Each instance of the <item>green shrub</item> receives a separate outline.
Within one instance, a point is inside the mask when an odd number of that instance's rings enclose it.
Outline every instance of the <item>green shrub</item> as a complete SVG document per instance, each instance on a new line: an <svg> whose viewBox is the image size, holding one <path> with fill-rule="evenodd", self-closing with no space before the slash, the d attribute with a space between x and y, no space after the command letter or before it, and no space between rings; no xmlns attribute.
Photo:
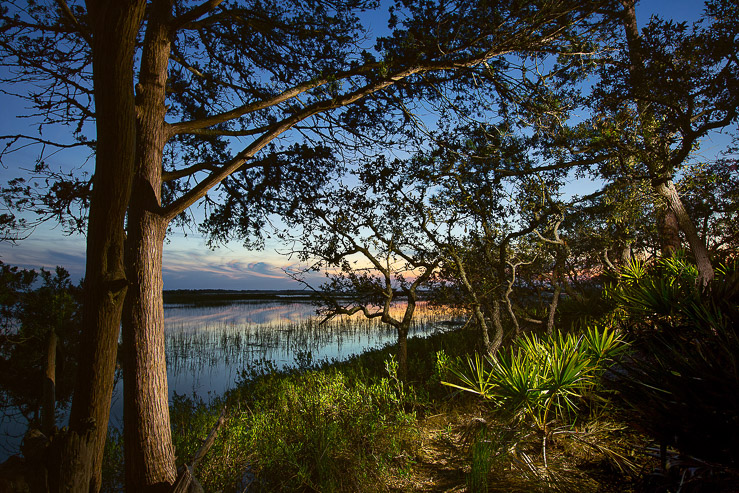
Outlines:
<svg viewBox="0 0 739 493"><path fill-rule="evenodd" d="M508 352L502 351L494 356L487 355L483 357L477 354L467 360L468 369L451 366L450 370L460 383L442 382L449 386L475 393L492 402L500 409L515 418L533 423L542 435L542 448L546 466L546 444L552 420L560 420L573 425L582 398L598 386L601 375L625 349L626 344L622 337L613 330L589 328L580 338L572 334L564 335L560 333L544 338L533 335L526 335L514 341Z"/></svg>
<svg viewBox="0 0 739 493"><path fill-rule="evenodd" d="M221 433L212 453L203 465L200 479L210 489L234 489L241 475L235 471L249 472L257 478L254 487L267 491L364 491L376 489L386 468L406 466L401 458L411 456L417 441L416 415L411 409L414 397L397 379L397 363L390 359L387 363L388 376L371 382L351 381L339 370L315 370L274 378L264 378L253 386L260 399L232 412L228 424Z"/></svg>

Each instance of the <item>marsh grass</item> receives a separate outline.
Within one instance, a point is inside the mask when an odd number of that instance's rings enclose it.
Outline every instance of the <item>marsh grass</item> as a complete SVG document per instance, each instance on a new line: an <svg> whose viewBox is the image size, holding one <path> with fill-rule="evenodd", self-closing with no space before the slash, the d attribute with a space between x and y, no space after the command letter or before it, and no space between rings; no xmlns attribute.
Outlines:
<svg viewBox="0 0 739 493"><path fill-rule="evenodd" d="M305 353L292 365L279 367L271 360L258 360L240 374L235 388L206 402L196 396L178 396L173 403L171 415L178 465L187 462L209 432L224 405L228 406L228 420L195 474L208 491L241 492L319 491L323 492L404 491L629 491L627 476L609 461L603 449L608 447L629 458L633 448L630 436L604 419L600 429L585 421L575 429L553 425L548 468L542 467L541 437L532 423L515 422L494 406L485 406L471 395L440 384L451 377L450 362L464 362L477 337L474 331L461 330L409 339L409 377L406 384L399 383L392 344L339 362L315 361Z"/></svg>
<svg viewBox="0 0 739 493"><path fill-rule="evenodd" d="M388 347L359 356L342 363L319 363L309 369L294 367L277 369L267 363L242 374L238 387L217 401L206 403L196 398L178 396L172 407L172 421L178 460L184 462L192 454L217 418L219 408L225 404L230 406L229 418L211 451L201 465L198 476L208 491L242 491L249 482L249 491L381 491L388 477L409 474L418 455L419 439L419 415L429 403L428 393L417 394L414 386L401 384L397 376L397 363L392 356L392 348ZM417 381L427 381L434 371L434 363L419 356L443 349L454 354L467 345L467 333L411 340L416 344L412 376Z"/></svg>
<svg viewBox="0 0 739 493"><path fill-rule="evenodd" d="M396 330L375 320L367 320L359 314L351 317L341 316L322 323L315 313L315 307L306 303L273 302L269 303L244 303L227 307L170 307L165 325L167 364L171 382L181 392L191 391L178 385L179 376L188 375L196 378L201 375L223 380L212 390L221 391L233 386L233 380L239 370L258 366L260 361L269 360L278 368L335 359L341 359L396 341ZM439 307L429 306L423 301L418 307L408 336L424 336L443 328L442 323L460 319L460 311ZM405 308L402 303L392 308L400 314Z"/></svg>

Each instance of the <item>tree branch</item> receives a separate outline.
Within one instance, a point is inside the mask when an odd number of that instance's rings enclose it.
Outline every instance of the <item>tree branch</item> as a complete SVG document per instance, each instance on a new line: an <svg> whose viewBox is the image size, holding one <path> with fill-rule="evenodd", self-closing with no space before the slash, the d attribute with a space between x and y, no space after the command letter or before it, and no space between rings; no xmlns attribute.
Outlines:
<svg viewBox="0 0 739 493"><path fill-rule="evenodd" d="M224 0L206 0L206 1L172 20L171 25L172 32L179 29L190 23L195 21L199 18L216 8Z"/></svg>
<svg viewBox="0 0 739 493"><path fill-rule="evenodd" d="M92 46L92 37L90 33L78 20L74 15L67 3L66 0L56 0L56 2L63 14L72 25L74 25L79 33L88 45L88 46Z"/></svg>

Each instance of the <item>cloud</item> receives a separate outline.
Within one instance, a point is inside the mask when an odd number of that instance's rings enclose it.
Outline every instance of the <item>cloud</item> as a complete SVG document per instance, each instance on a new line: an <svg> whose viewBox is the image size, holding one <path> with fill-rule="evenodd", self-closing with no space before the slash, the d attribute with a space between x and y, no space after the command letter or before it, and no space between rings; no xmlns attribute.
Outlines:
<svg viewBox="0 0 739 493"><path fill-rule="evenodd" d="M284 279L287 277L282 268L265 262L254 262L247 265L248 272L252 274L259 277L264 277L274 279Z"/></svg>
<svg viewBox="0 0 739 493"><path fill-rule="evenodd" d="M282 271L294 267L285 256L278 254L272 249L257 252L249 251L239 247L209 250L202 239L192 236L185 238L175 235L171 241L164 245L163 265L164 289L303 289L302 285L292 279ZM0 243L0 260L6 264L35 269L43 267L51 271L58 265L67 269L75 282L84 277L86 244L84 237L76 236L70 237L64 236L57 230L50 229L37 232L15 246L8 243ZM319 276L314 279L317 287L324 279Z"/></svg>
<svg viewBox="0 0 739 493"><path fill-rule="evenodd" d="M58 235L40 234L31 236L15 245L4 243L0 243L0 260L7 264L29 269L39 269L43 267L48 270L52 270L57 266L65 267L75 283L84 276L85 266L85 244L83 238Z"/></svg>
<svg viewBox="0 0 739 493"><path fill-rule="evenodd" d="M303 287L284 273L283 269L288 267L285 257L268 252L253 252L241 249L221 249L213 251L203 248L194 248L188 245L186 249L180 245L165 245L164 260L164 275L165 289L189 288L218 289L299 289Z"/></svg>

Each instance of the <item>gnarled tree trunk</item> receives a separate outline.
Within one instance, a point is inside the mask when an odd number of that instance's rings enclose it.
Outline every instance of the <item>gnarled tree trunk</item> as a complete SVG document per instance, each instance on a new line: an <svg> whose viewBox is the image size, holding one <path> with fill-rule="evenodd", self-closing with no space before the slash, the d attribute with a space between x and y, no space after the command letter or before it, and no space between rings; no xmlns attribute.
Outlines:
<svg viewBox="0 0 739 493"><path fill-rule="evenodd" d="M692 220L688 214L672 180L664 180L655 184L655 189L659 195L665 199L674 215L690 246L696 261L698 272L698 278L701 285L706 285L714 279L714 273L712 264L708 250L704 241L700 237L696 228Z"/></svg>

